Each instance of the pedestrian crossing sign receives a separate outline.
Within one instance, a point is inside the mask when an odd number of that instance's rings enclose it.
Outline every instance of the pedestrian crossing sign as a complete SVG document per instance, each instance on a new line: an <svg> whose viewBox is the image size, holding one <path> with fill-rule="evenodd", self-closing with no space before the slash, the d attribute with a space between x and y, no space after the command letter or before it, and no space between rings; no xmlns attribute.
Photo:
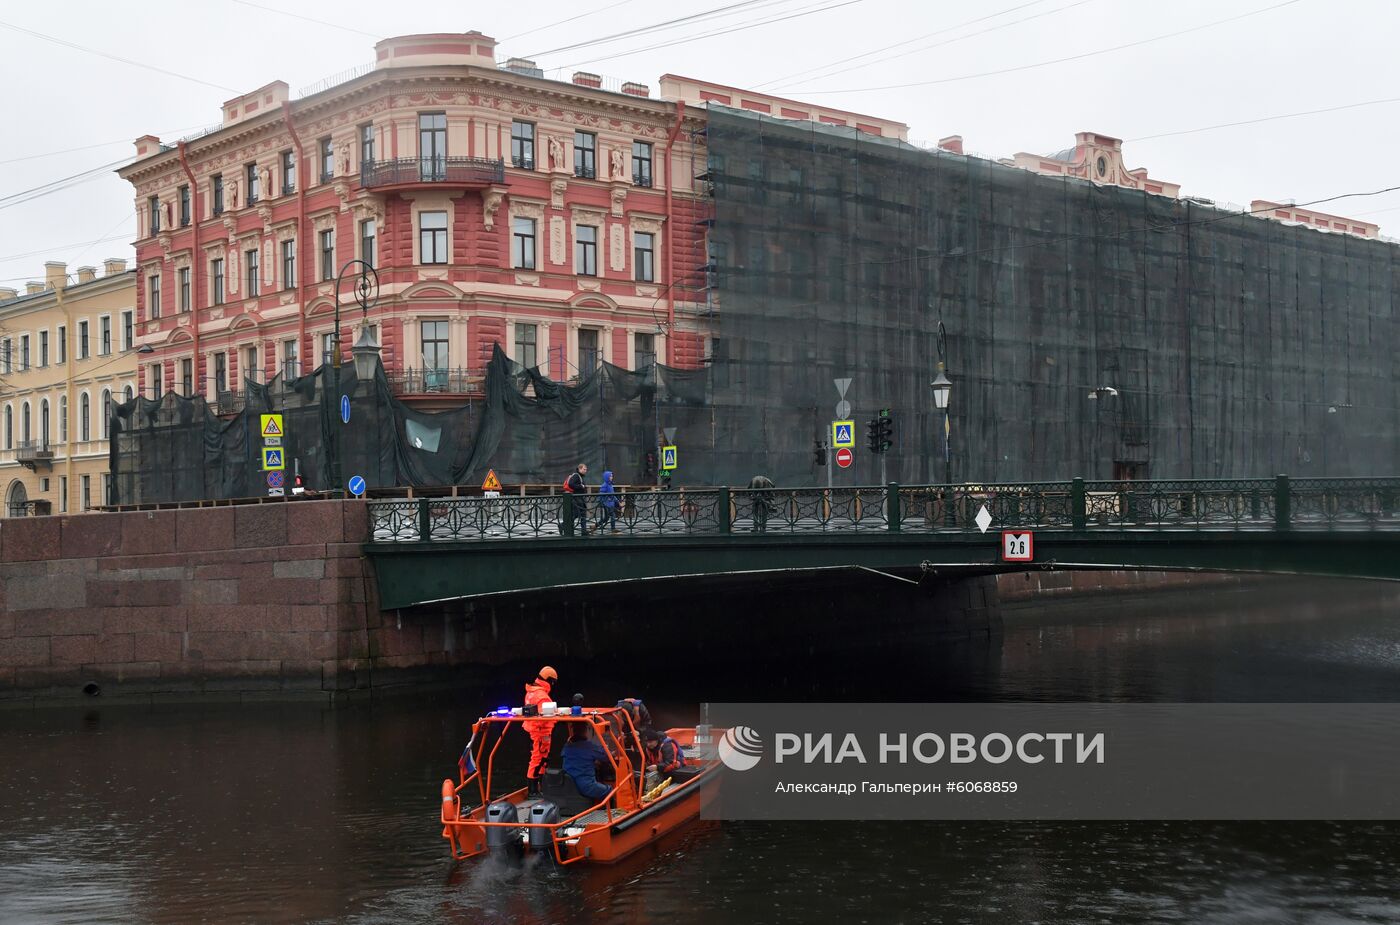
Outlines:
<svg viewBox="0 0 1400 925"><path fill-rule="evenodd" d="M280 447L264 447L262 450L262 469L266 471L285 470L284 455L284 450Z"/></svg>
<svg viewBox="0 0 1400 925"><path fill-rule="evenodd" d="M494 491L498 492L502 490L501 484L493 469L489 469L486 477L482 484L482 491Z"/></svg>
<svg viewBox="0 0 1400 925"><path fill-rule="evenodd" d="M677 447L672 445L662 447L662 470L674 470L678 468L677 457Z"/></svg>
<svg viewBox="0 0 1400 925"><path fill-rule="evenodd" d="M283 422L283 416L280 414L263 414L260 416L261 426L261 436L264 438L272 437L279 438L284 435Z"/></svg>
<svg viewBox="0 0 1400 925"><path fill-rule="evenodd" d="M853 448L855 444L854 432L855 428L855 422L851 420L832 422L832 447L837 448Z"/></svg>

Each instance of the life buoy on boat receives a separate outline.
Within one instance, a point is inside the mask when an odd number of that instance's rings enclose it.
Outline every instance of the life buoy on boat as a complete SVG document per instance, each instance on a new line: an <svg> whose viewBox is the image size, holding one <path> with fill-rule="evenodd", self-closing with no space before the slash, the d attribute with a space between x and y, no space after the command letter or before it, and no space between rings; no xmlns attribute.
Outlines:
<svg viewBox="0 0 1400 925"><path fill-rule="evenodd" d="M442 788L442 822L455 821L457 816L455 802L456 798L455 785L449 777L443 781Z"/></svg>

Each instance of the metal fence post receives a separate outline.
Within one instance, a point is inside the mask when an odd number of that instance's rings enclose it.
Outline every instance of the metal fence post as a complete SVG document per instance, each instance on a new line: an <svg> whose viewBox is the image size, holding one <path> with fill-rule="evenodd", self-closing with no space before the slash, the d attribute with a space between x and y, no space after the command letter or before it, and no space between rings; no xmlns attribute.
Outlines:
<svg viewBox="0 0 1400 925"><path fill-rule="evenodd" d="M573 503L573 495L569 493L562 493L558 496L561 500L561 536L572 537L574 534Z"/></svg>
<svg viewBox="0 0 1400 925"><path fill-rule="evenodd" d="M886 508L887 528L890 533L901 533L901 518L902 514L900 502L899 485L896 481L887 484Z"/></svg>
<svg viewBox="0 0 1400 925"><path fill-rule="evenodd" d="M1087 510L1085 484L1083 478L1073 478L1072 483L1071 499L1072 503L1071 511L1072 527L1076 530L1083 530L1087 528Z"/></svg>
<svg viewBox="0 0 1400 925"><path fill-rule="evenodd" d="M1288 475L1278 474L1275 480L1274 495L1275 517L1275 529L1285 531L1290 528L1291 514L1291 493Z"/></svg>
<svg viewBox="0 0 1400 925"><path fill-rule="evenodd" d="M723 536L731 533L731 491L728 486L724 486L719 489L717 509L719 531Z"/></svg>
<svg viewBox="0 0 1400 925"><path fill-rule="evenodd" d="M425 497L417 499L418 508L419 540L424 542L431 541L431 524L429 506L429 499Z"/></svg>

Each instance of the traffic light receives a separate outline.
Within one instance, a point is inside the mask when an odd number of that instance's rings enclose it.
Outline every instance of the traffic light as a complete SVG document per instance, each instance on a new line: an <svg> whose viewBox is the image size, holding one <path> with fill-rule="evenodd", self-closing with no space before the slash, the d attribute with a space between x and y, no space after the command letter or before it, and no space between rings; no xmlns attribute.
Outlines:
<svg viewBox="0 0 1400 925"><path fill-rule="evenodd" d="M814 441L814 465L820 467L827 465L827 447L821 440Z"/></svg>
<svg viewBox="0 0 1400 925"><path fill-rule="evenodd" d="M881 439L879 431L879 419L873 418L866 422L867 449L876 454L881 453L880 446Z"/></svg>
<svg viewBox="0 0 1400 925"><path fill-rule="evenodd" d="M893 448L894 424L890 409L882 409L877 420L878 424L880 443L878 453L884 453Z"/></svg>
<svg viewBox="0 0 1400 925"><path fill-rule="evenodd" d="M643 480L650 481L656 477L657 458L655 452L647 452L644 456Z"/></svg>

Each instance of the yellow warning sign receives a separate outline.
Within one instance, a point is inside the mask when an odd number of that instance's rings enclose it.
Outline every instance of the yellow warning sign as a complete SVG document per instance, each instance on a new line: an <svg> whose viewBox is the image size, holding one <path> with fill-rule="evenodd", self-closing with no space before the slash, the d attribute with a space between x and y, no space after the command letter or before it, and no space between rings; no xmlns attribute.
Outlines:
<svg viewBox="0 0 1400 925"><path fill-rule="evenodd" d="M500 482L493 469L490 469L485 479L482 484L482 491L501 491L502 487Z"/></svg>
<svg viewBox="0 0 1400 925"><path fill-rule="evenodd" d="M260 416L261 424L261 435L263 438L272 437L280 437L284 435L283 422L283 416L280 414L263 414Z"/></svg>
<svg viewBox="0 0 1400 925"><path fill-rule="evenodd" d="M268 471L285 470L284 450L280 447L264 447L262 450L262 470Z"/></svg>

